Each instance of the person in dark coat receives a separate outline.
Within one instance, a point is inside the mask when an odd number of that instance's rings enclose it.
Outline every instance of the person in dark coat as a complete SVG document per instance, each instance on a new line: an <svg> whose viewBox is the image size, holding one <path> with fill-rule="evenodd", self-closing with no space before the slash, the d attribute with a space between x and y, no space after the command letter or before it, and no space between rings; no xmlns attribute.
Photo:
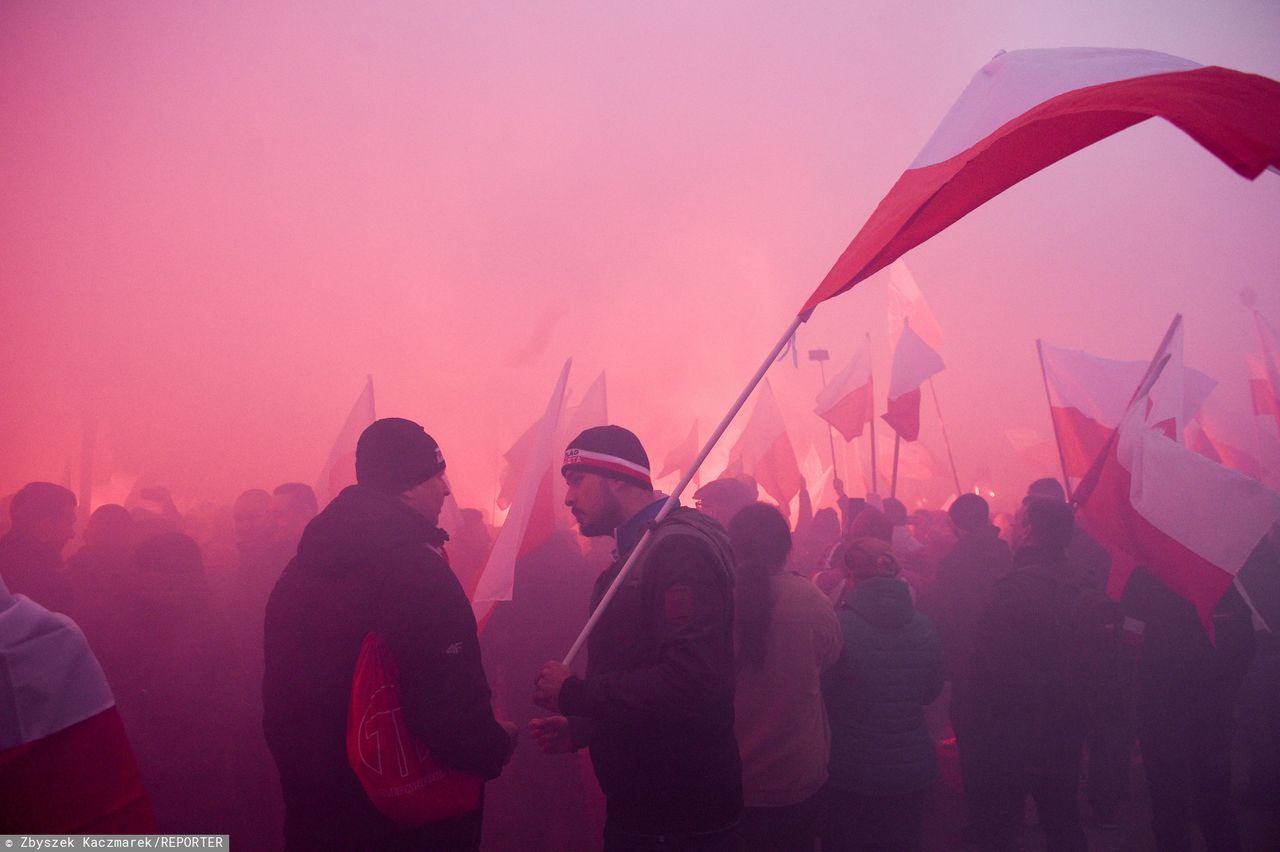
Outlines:
<svg viewBox="0 0 1280 852"><path fill-rule="evenodd" d="M497 776L513 751L516 726L499 724L492 710L471 607L443 555L444 533L435 525L444 499L449 493L443 456L434 440L415 422L391 417L376 421L360 436L356 451L357 485L346 488L307 526L297 553L277 583L267 604L265 638L264 719L266 738L279 771L285 809L286 850L371 848L392 849L477 850L480 842L481 812L419 827L401 827L375 809L348 762L346 734L353 675L365 636L379 633L398 668L403 717L409 733L446 766L491 779Z"/></svg>
<svg viewBox="0 0 1280 852"><path fill-rule="evenodd" d="M46 482L33 482L26 485L15 494L10 505L11 528L0 540L0 575L12 594L22 594L54 612L66 612L72 604L72 591L63 573L62 551L74 536L77 503L74 494L64 487Z"/></svg>
<svg viewBox="0 0 1280 852"><path fill-rule="evenodd" d="M1012 554L1007 544L998 537L999 530L990 523L988 503L977 494L959 495L949 508L948 513L957 536L956 544L939 562L934 583L921 597L918 608L934 621L942 644L945 675L951 684L949 716L956 741L965 796L971 823L976 817L976 778L973 757L970 669L979 617L996 581L1008 575L1012 566Z"/></svg>
<svg viewBox="0 0 1280 852"><path fill-rule="evenodd" d="M1144 623L1138 667L1138 725L1139 741L1152 804L1152 826L1158 848L1164 852L1191 850L1191 821L1198 823L1206 848L1215 852L1231 852L1242 849L1239 829L1231 801L1231 743L1235 732L1234 703L1256 649L1250 611L1235 589L1229 589L1213 613L1216 645L1211 642L1193 605L1140 566L1131 575L1121 600L1127 615Z"/></svg>
<svg viewBox="0 0 1280 852"><path fill-rule="evenodd" d="M836 664L823 675L823 688L830 722L832 743L829 770L829 818L822 842L824 852L843 850L919 850L925 797L940 771L925 720L924 708L939 696L943 683L942 650L931 620L914 609L907 584L897 578L898 564L887 541L866 536L851 542L844 559L852 586L839 617L844 643Z"/></svg>
<svg viewBox="0 0 1280 852"><path fill-rule="evenodd" d="M590 744L590 756L607 801L604 848L609 852L640 850L731 850L742 805L741 765L734 733L734 665L732 557L726 533L717 521L695 510L677 509L658 525L647 548L606 607L589 639L586 675L581 679L556 660L544 664L537 678L535 702L556 715L530 723L535 737L545 752L562 753ZM585 430L568 446L562 471L568 486L565 500L585 536L616 536L618 557L596 581L591 604L596 607L664 503L653 491L647 454L635 434L614 425Z"/></svg>
<svg viewBox="0 0 1280 852"><path fill-rule="evenodd" d="M980 845L989 850L1015 849L1028 793L1034 797L1048 851L1086 850L1077 799L1083 740L1091 721L1113 712L1120 702L1116 670L1119 608L1097 589L1072 572L1066 552L1075 525L1072 508L1055 500L1032 500L1020 512L1022 546L1014 554L1012 574L995 584L979 621L972 663L971 680Z"/></svg>

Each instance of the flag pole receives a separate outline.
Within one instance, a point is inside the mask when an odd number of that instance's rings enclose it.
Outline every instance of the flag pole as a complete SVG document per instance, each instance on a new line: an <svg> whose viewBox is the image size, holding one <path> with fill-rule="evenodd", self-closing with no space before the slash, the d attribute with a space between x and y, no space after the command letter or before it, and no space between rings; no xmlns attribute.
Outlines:
<svg viewBox="0 0 1280 852"><path fill-rule="evenodd" d="M955 483L957 496L963 492L961 488L956 466L944 420L941 413L938 398L934 384L933 378L931 375L929 382L932 397L935 404L935 410L938 416L950 465Z"/></svg>
<svg viewBox="0 0 1280 852"><path fill-rule="evenodd" d="M836 473L838 478L838 470L834 446L833 429L831 423L827 420L830 453L832 462L832 468ZM813 358L814 352L810 351L810 360L817 360L820 370L820 375L824 390L827 383L825 376L825 358L817 359Z"/></svg>
<svg viewBox="0 0 1280 852"><path fill-rule="evenodd" d="M879 486L877 464L876 433L876 417L874 413L874 385L873 358L870 342L870 333L866 332L866 337L868 357L868 365L871 382L872 415L870 419L870 446L872 481L871 494L879 495Z"/></svg>
<svg viewBox="0 0 1280 852"><path fill-rule="evenodd" d="M898 470L899 454L901 439L901 435L895 432L892 474L890 499L896 499L896 489L898 478Z"/></svg>
<svg viewBox="0 0 1280 852"><path fill-rule="evenodd" d="M1042 340L1037 338L1036 345L1046 396L1050 411L1050 419L1054 434L1057 451L1063 475L1063 481L1067 502L1071 503L1073 499L1072 488L1068 474L1063 447L1061 441L1058 424L1052 413L1052 399L1047 381L1047 373L1043 357Z"/></svg>
<svg viewBox="0 0 1280 852"><path fill-rule="evenodd" d="M653 529L666 518L676 506L679 497L688 486L711 451L801 324L810 318L812 309L794 317L783 334L704 445L689 470L684 472L681 479L637 544L602 597L563 660L564 665L569 666L580 651L613 597L646 547L652 536Z"/></svg>
<svg viewBox="0 0 1280 852"><path fill-rule="evenodd" d="M1125 408L1125 413L1121 419L1121 423L1137 401L1149 392L1170 360L1170 356L1166 351L1182 320L1182 314L1176 314L1159 345L1140 382ZM1120 424L1116 425L1075 492L1074 504L1078 509L1090 498L1098 483L1105 460L1111 449L1113 443L1119 439Z"/></svg>

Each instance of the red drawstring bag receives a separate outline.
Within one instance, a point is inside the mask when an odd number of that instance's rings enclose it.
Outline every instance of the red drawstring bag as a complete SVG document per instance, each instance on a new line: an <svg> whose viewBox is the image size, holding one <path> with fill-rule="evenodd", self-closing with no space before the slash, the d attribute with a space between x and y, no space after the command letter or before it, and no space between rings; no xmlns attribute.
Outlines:
<svg viewBox="0 0 1280 852"><path fill-rule="evenodd" d="M353 678L347 725L347 752L349 763L378 812L405 828L460 818L480 808L483 779L478 776L444 767L435 760L426 746L413 740L405 723L397 685L398 673L394 660L380 636L370 631L364 638Z"/></svg>

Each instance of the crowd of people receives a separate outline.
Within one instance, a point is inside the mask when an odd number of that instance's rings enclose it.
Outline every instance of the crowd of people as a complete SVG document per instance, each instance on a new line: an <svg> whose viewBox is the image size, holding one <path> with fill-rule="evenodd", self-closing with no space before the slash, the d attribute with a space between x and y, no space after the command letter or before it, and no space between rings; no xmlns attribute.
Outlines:
<svg viewBox="0 0 1280 852"><path fill-rule="evenodd" d="M897 499L839 497L838 505L814 511L803 488L797 519L762 501L751 478L731 475L702 485L692 503L666 514L639 438L617 425L586 429L564 451L565 502L578 530L553 533L517 559L514 595L477 624L468 598L493 536L479 511L463 509L461 529L441 530L438 517L450 490L443 451L418 423L390 417L368 427L356 448L356 481L321 510L310 487L296 483L246 491L222 514L182 515L163 489L140 490L131 506L99 505L76 538L77 499L63 486L32 482L9 499L0 544L0 831L228 833L237 849L291 849L804 850L921 849L944 746L955 744L965 812L951 834L957 848L1012 850L1035 831L1049 850L1086 850L1085 820L1110 826L1128 799L1135 754L1142 758L1157 848L1243 849L1233 801L1233 745L1247 757L1244 797L1272 809L1280 805L1277 645L1234 589L1224 595L1207 630L1193 607L1143 566L1134 571L1117 602L1106 595L1111 557L1080 528L1057 480L1037 480L1010 514L994 517L983 497L962 494L944 511L908 511ZM368 748L406 765L430 762L487 788L449 817L413 817L407 789L370 787ZM388 653L399 703L352 734L353 675L367 665L370 636ZM49 750L89 748L105 770L95 793L88 763L49 761ZM559 662L591 612L598 616L582 661ZM1253 553L1280 571L1275 529ZM69 737L89 720L120 734ZM375 738L412 740L391 753Z"/></svg>

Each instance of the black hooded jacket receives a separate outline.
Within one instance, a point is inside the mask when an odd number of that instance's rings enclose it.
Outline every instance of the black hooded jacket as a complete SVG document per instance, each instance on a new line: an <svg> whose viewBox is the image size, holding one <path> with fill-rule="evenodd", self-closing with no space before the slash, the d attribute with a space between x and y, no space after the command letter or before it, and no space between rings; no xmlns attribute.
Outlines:
<svg viewBox="0 0 1280 852"><path fill-rule="evenodd" d="M357 485L345 489L305 530L296 555L275 586L267 606L265 631L264 724L268 743L279 768L286 801L324 802L326 809L379 819L346 760L346 727L352 677L363 638L370 631L381 633L399 669L401 696L408 728L443 764L491 779L500 774L510 740L493 716L470 604L440 551L445 534L394 496Z"/></svg>

